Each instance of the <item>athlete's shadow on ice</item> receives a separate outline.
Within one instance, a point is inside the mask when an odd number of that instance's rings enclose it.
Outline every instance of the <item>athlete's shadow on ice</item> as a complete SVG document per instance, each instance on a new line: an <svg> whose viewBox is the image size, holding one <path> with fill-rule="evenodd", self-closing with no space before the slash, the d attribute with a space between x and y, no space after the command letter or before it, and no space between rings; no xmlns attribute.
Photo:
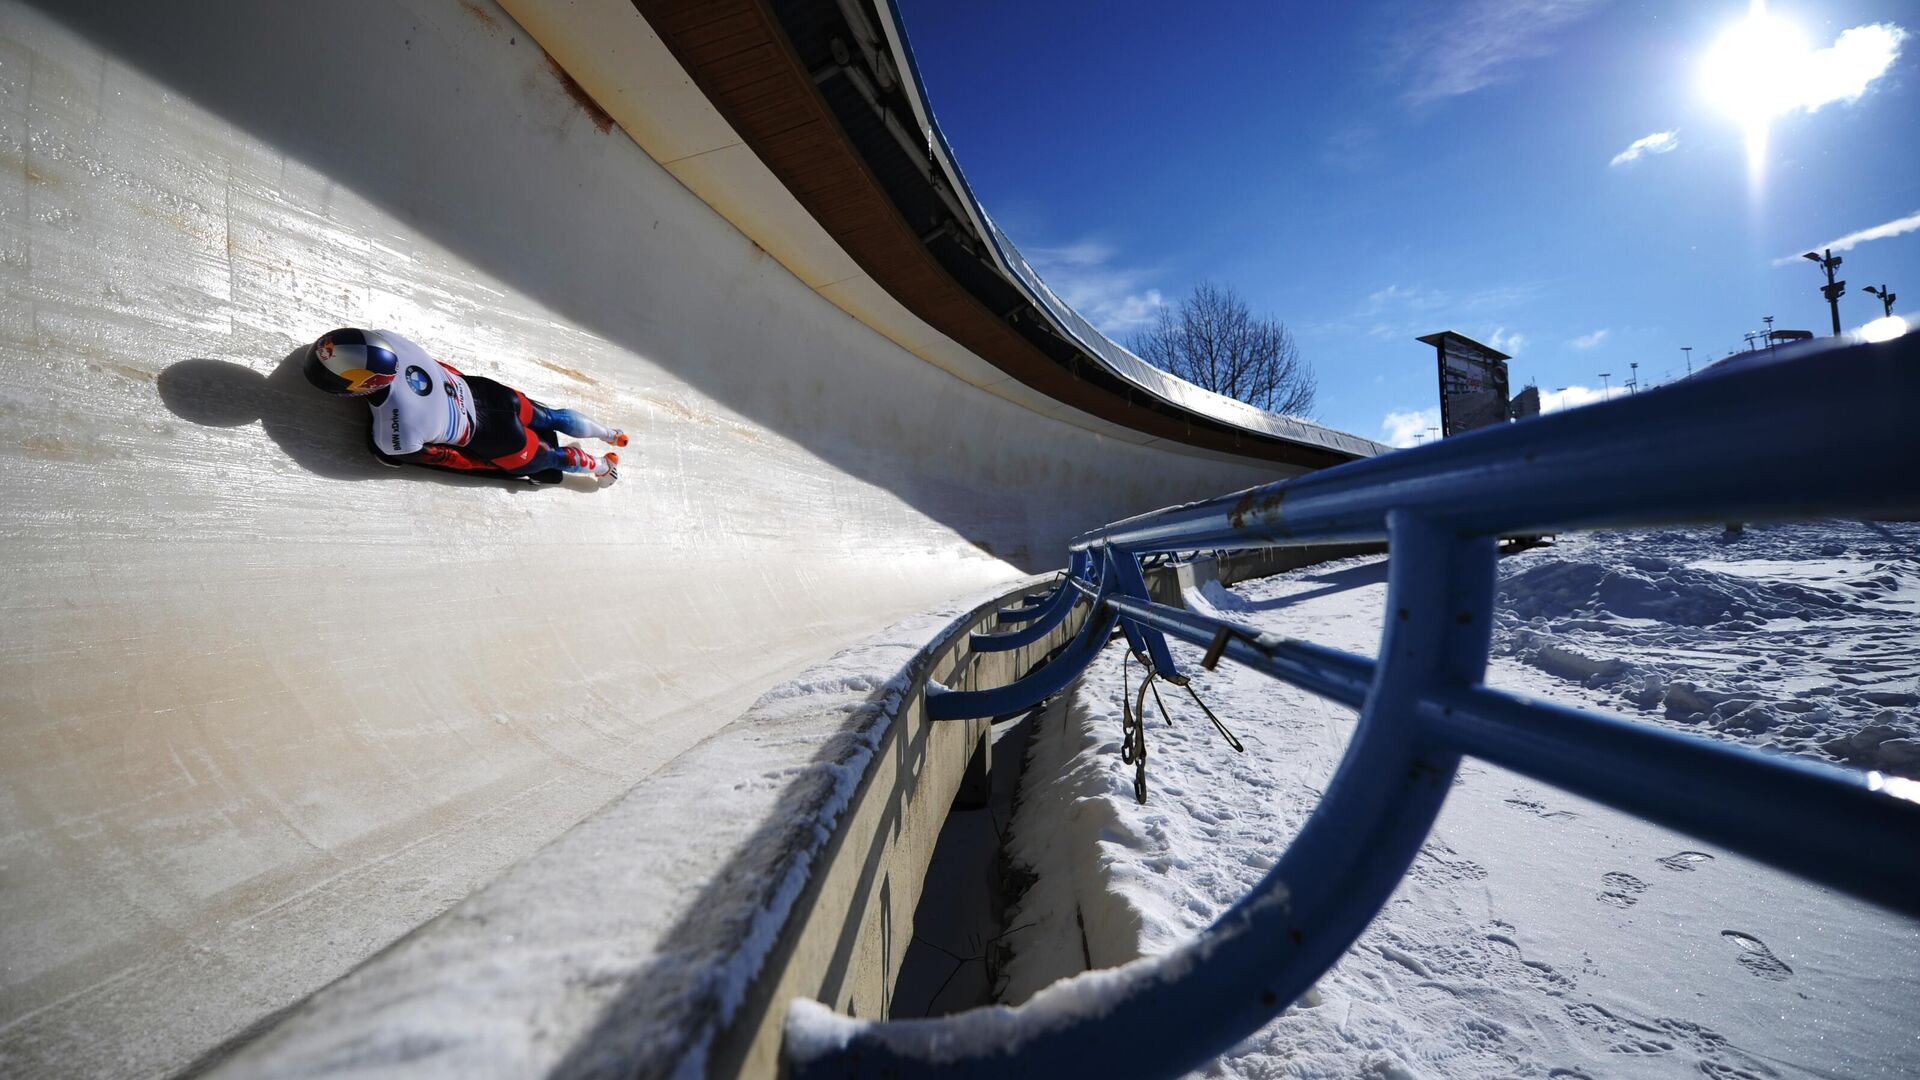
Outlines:
<svg viewBox="0 0 1920 1080"><path fill-rule="evenodd" d="M430 482L459 486L504 486L513 491L537 490L525 481L502 476L462 476L421 468L388 466L376 460L368 442L369 413L365 401L329 396L314 389L301 373L308 349L303 346L286 355L267 376L240 364L205 358L191 358L169 365L157 378L158 393L166 407L177 416L204 426L230 428L259 421L264 432L291 460L308 471L328 479ZM550 486L579 491L593 489L564 483Z"/></svg>

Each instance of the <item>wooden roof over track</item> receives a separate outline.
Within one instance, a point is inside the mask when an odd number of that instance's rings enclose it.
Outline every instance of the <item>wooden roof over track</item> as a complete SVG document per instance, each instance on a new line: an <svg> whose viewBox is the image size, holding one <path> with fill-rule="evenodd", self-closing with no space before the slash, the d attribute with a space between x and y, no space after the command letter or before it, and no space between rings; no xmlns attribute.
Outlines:
<svg viewBox="0 0 1920 1080"><path fill-rule="evenodd" d="M754 153L870 277L920 319L1027 386L1092 415L1155 436L1208 449L1312 468L1339 464L1352 458L1332 450L1285 441L1198 417L1129 385L1104 386L1043 352L960 283L943 266L904 217L816 87L773 12L763 0L634 0L636 6L703 92Z"/></svg>

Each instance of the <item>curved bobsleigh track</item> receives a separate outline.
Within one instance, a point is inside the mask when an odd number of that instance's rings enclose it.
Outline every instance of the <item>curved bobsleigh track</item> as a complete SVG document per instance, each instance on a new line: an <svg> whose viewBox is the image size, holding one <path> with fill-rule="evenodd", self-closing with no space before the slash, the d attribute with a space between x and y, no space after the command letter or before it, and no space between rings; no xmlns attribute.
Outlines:
<svg viewBox="0 0 1920 1080"><path fill-rule="evenodd" d="M1135 391L1112 380L1068 406L1045 392L1046 374L1013 379L899 308L883 282L819 245L819 225L777 218L792 197L724 199L770 180L716 116L670 113L691 90L657 39L643 66L591 52L646 32L632 8L574 4L586 42L564 68L500 7L464 0L377 3L21 6L0 4L0 281L0 532L8 557L0 583L0 1060L9 1074L138 1075L174 1070L323 985L565 829L740 713L762 690L860 635L958 594L1063 563L1069 537L1094 523L1283 476L1328 459L1330 441L1293 462L1272 437L1256 458L1224 452L1219 422L1165 408L1134 425ZM381 468L364 451L364 407L313 393L297 372L302 344L338 324L395 328L451 362L634 432L619 484L542 489ZM659 149L692 129L712 146L662 164ZM652 155L626 134L651 123Z"/></svg>

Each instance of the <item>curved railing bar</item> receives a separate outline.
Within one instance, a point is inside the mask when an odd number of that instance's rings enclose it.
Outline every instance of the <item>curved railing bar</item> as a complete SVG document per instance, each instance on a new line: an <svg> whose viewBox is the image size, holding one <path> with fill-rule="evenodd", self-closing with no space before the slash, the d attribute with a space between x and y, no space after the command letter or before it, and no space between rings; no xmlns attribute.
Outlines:
<svg viewBox="0 0 1920 1080"><path fill-rule="evenodd" d="M1036 1073L1173 1074L1207 1060L1276 1015L1344 952L1386 900L1420 847L1462 754L1474 755L1909 914L1920 915L1920 783L1826 768L1499 693L1480 685L1489 646L1495 535L1574 527L1920 511L1920 443L1907 434L1904 413L1920 395L1920 334L1886 344L1854 346L1691 382L1117 523L1075 540L1073 553L1097 559L1098 581L1069 577L1064 587L1096 594L1077 652L1042 669L1060 687L1095 657L1117 620L1182 638L1335 699L1363 700L1361 722L1324 797L1271 873L1199 938L1167 955L1068 980L1017 1008L985 1008L938 1020L876 1023L837 1018L815 1003L794 1003L786 1050L795 1075L1004 1075L1011 1064ZM1155 604L1120 571L1143 555L1377 537L1390 540L1386 631L1378 663ZM1169 1039L1164 1019L1177 1006L1179 1037ZM987 698L1011 688L941 696Z"/></svg>
<svg viewBox="0 0 1920 1080"><path fill-rule="evenodd" d="M1033 643L1047 636L1067 618L1082 597L1079 591L1064 584L1041 610L1019 629L1001 632L974 632L969 635L969 647L976 652L1010 651Z"/></svg>
<svg viewBox="0 0 1920 1080"><path fill-rule="evenodd" d="M1069 570L1056 583L1044 601L1032 607L1033 614L1010 619L1006 609L997 614L997 623L1002 624L1025 622L1025 627L1012 631L969 634L970 647L976 652L1010 651L1040 640L1066 619L1080 598L1080 593L1069 585L1074 575L1093 563L1088 553L1082 552L1073 556Z"/></svg>
<svg viewBox="0 0 1920 1080"><path fill-rule="evenodd" d="M1094 597L1093 608L1077 636L1063 648L1060 654L1037 670L1006 686L982 690L958 691L930 681L927 689L926 708L929 719L937 721L993 716L1010 716L1030 709L1056 694L1080 674L1105 645L1118 616L1103 606L1105 589ZM1107 573L1101 580L1110 583L1113 575Z"/></svg>
<svg viewBox="0 0 1920 1080"><path fill-rule="evenodd" d="M996 625L1011 626L1030 621L1034 618L1052 613L1054 604L1062 595L1072 593L1066 583L1074 574L1084 572L1084 567L1090 564L1085 552L1072 554L1069 567L1060 577L1050 589L1040 594L1029 594L1025 604L1003 608L996 612Z"/></svg>
<svg viewBox="0 0 1920 1080"><path fill-rule="evenodd" d="M1003 608L996 612L996 624L1004 626L1017 625L1028 621L1046 611L1062 590L1056 590L1040 600L1034 601L1014 607Z"/></svg>

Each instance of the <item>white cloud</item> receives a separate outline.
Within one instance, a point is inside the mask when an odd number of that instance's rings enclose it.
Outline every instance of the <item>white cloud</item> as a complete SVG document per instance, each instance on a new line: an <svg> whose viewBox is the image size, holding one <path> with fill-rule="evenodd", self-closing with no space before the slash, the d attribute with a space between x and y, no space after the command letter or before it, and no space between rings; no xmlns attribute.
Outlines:
<svg viewBox="0 0 1920 1080"><path fill-rule="evenodd" d="M1829 48L1809 49L1797 28L1785 19L1756 12L1724 34L1707 53L1700 68L1701 89L1719 108L1751 125L1796 111L1811 113L1836 102L1849 103L1858 100L1897 60L1907 31L1889 22L1847 28Z"/></svg>
<svg viewBox="0 0 1920 1080"><path fill-rule="evenodd" d="M1098 266L1110 260L1115 255L1111 246L1095 241L1089 240L1063 246L1038 248L1025 252L1036 267L1042 263L1057 267L1087 267Z"/></svg>
<svg viewBox="0 0 1920 1080"><path fill-rule="evenodd" d="M1811 250L1818 251L1825 249L1840 252L1851 250L1859 244L1875 240L1889 238L1920 230L1920 211L1910 215L1851 233L1823 244L1813 246ZM1803 254L1798 253L1773 260L1773 266L1783 266L1803 260Z"/></svg>
<svg viewBox="0 0 1920 1080"><path fill-rule="evenodd" d="M1416 445L1424 439L1428 428L1438 428L1440 424L1440 411L1437 407L1411 411L1394 410L1386 414L1381 425L1381 440L1395 447L1408 447Z"/></svg>
<svg viewBox="0 0 1920 1080"><path fill-rule="evenodd" d="M1882 76L1898 57L1901 43L1908 34L1905 30L1891 23L1877 23L1848 29L1841 34L1833 46L1812 52L1784 83L1788 93L1787 106L1812 112L1830 103L1854 101L1863 95L1870 84Z"/></svg>
<svg viewBox="0 0 1920 1080"><path fill-rule="evenodd" d="M1497 350L1516 356L1525 346L1527 339L1525 335L1517 331L1509 332L1503 327L1497 327L1488 338L1487 344Z"/></svg>
<svg viewBox="0 0 1920 1080"><path fill-rule="evenodd" d="M1496 348L1515 355L1528 339L1518 332L1508 332L1503 325L1493 330L1489 341L1485 329L1491 319L1537 294L1537 287L1526 283L1492 286L1462 295L1420 285L1404 286L1394 283L1370 293L1365 302L1340 328L1343 333L1363 333L1382 340L1408 339L1451 328L1477 336Z"/></svg>
<svg viewBox="0 0 1920 1080"><path fill-rule="evenodd" d="M1023 252L1053 293L1108 335L1119 338L1141 328L1153 320L1166 301L1159 289L1145 286L1155 275L1151 270L1113 265L1114 249L1097 241L1084 241L1060 247L1038 248Z"/></svg>
<svg viewBox="0 0 1920 1080"><path fill-rule="evenodd" d="M1408 104L1418 106L1476 91L1510 77L1510 68L1519 62L1548 56L1556 49L1558 33L1603 5L1606 0L1466 0L1442 16L1411 22L1397 37L1390 53L1395 67L1411 72L1411 81L1403 96Z"/></svg>
<svg viewBox="0 0 1920 1080"><path fill-rule="evenodd" d="M1602 389L1573 385L1549 391L1544 389L1541 393L1541 410L1543 414L1550 413L1594 403L1603 400L1604 394Z"/></svg>
<svg viewBox="0 0 1920 1080"><path fill-rule="evenodd" d="M1645 155L1654 154L1664 154L1678 147L1677 130L1657 132L1634 141L1624 150L1614 156L1609 163L1610 167L1616 167L1635 161Z"/></svg>
<svg viewBox="0 0 1920 1080"><path fill-rule="evenodd" d="M1485 310L1502 309L1531 299L1540 291L1538 285L1530 283L1488 287L1468 295L1462 302L1468 310Z"/></svg>
<svg viewBox="0 0 1920 1080"><path fill-rule="evenodd" d="M1377 314L1390 309L1400 309L1416 311L1432 310L1447 303L1447 295L1440 291L1418 286L1402 287L1397 284L1391 284L1385 288L1369 294L1366 314Z"/></svg>
<svg viewBox="0 0 1920 1080"><path fill-rule="evenodd" d="M1578 336L1567 341L1567 345L1575 349L1586 350L1594 348L1603 342L1609 336L1609 329L1601 328L1587 334Z"/></svg>

